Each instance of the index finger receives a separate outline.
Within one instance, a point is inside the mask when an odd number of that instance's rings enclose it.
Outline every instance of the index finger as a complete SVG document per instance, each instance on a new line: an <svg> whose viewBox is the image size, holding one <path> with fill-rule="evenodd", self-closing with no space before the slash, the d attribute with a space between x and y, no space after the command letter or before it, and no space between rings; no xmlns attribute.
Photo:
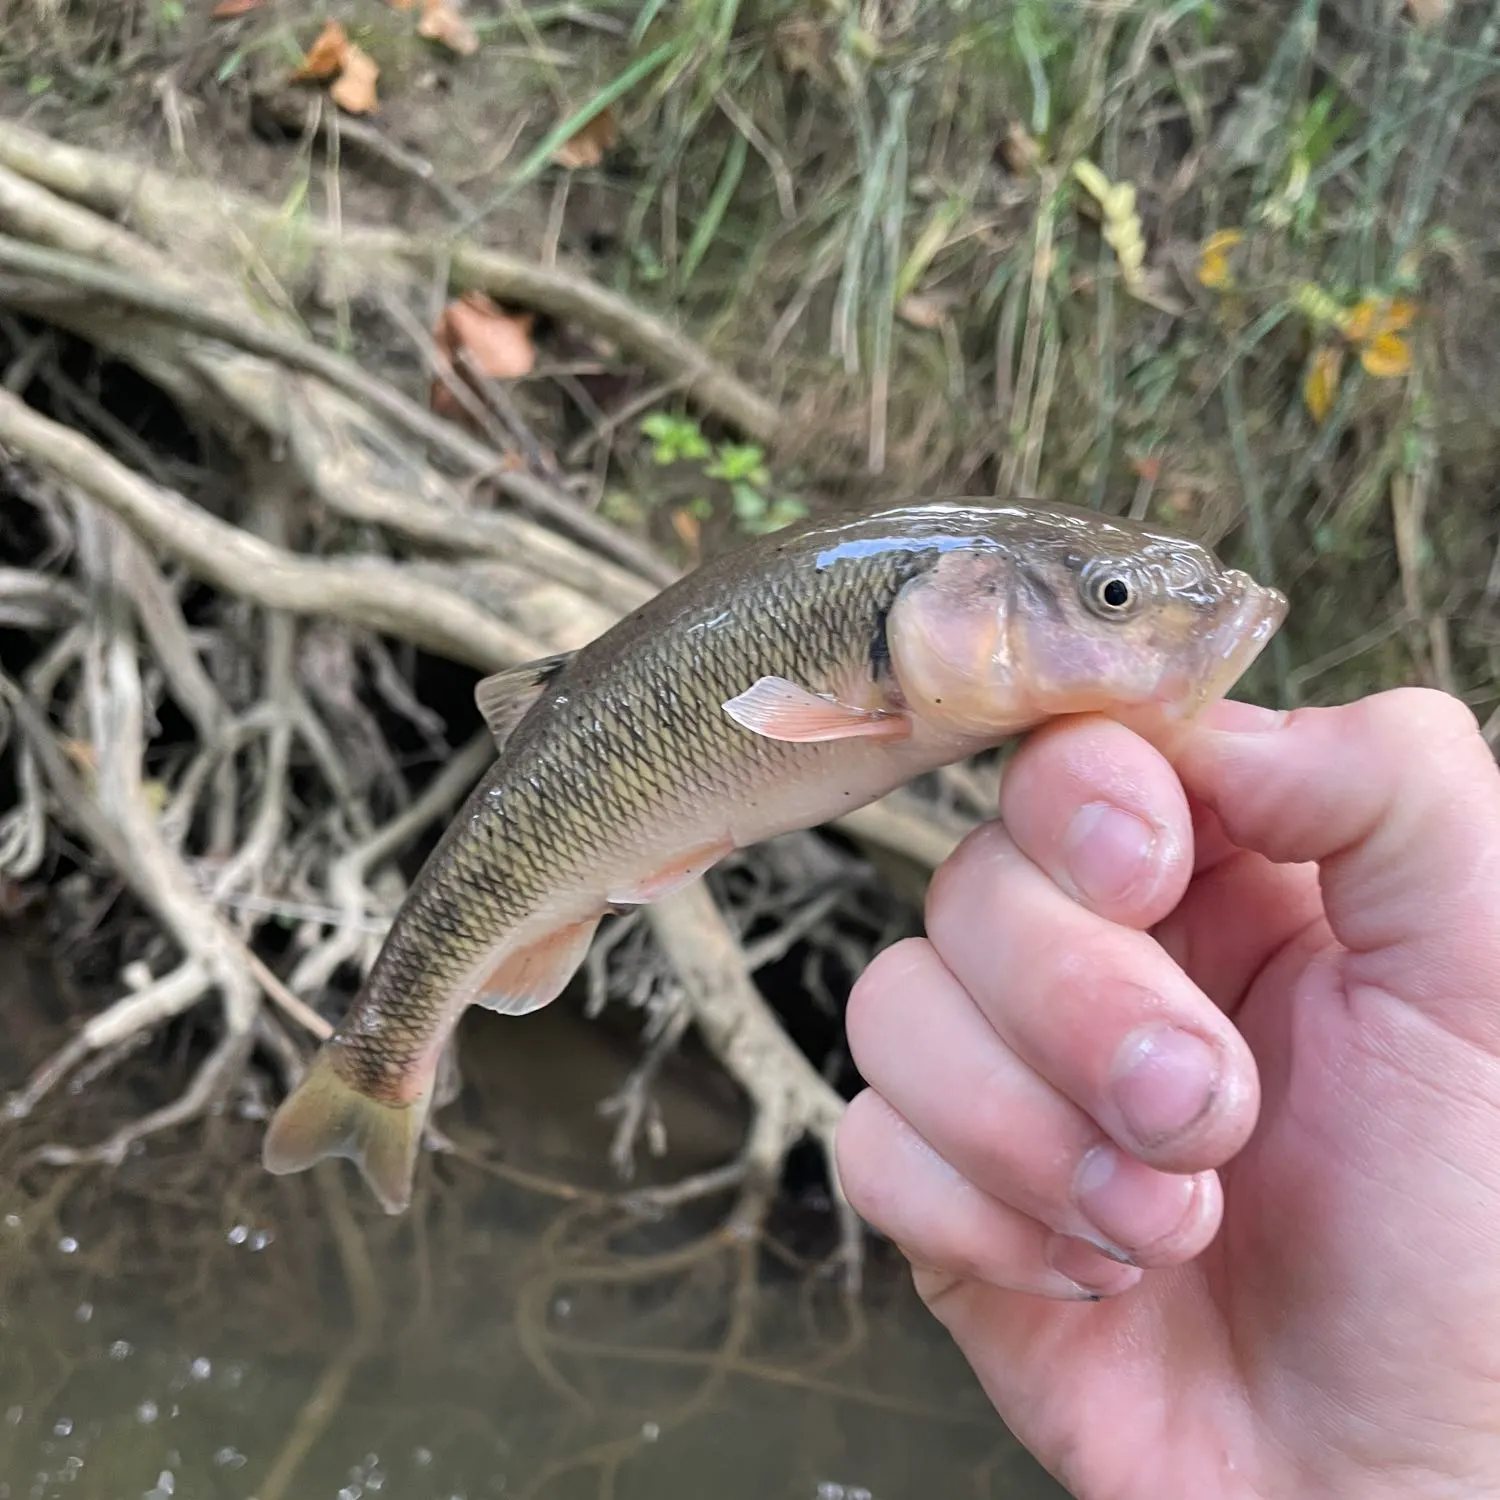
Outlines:
<svg viewBox="0 0 1500 1500"><path fill-rule="evenodd" d="M1162 753L1118 721L1091 715L1062 719L1034 732L1017 752L1001 779L1001 816L1017 847L1077 902L1112 923L1145 930L1163 918L1180 900L1193 871L1193 823L1185 792L1174 769Z"/></svg>

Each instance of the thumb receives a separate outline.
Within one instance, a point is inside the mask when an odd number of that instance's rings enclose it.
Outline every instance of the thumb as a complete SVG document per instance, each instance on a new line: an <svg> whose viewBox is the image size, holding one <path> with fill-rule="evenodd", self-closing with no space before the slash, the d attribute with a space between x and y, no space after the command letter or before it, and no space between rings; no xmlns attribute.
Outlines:
<svg viewBox="0 0 1500 1500"><path fill-rule="evenodd" d="M1470 710L1450 694L1405 687L1345 705L1279 714L1242 703L1221 703L1179 747L1176 766L1186 788L1212 808L1232 841L1280 863L1317 862L1327 918L1335 937L1349 951L1348 985L1377 986L1422 1009L1442 1025L1495 1052L1500 1049L1500 772Z"/></svg>

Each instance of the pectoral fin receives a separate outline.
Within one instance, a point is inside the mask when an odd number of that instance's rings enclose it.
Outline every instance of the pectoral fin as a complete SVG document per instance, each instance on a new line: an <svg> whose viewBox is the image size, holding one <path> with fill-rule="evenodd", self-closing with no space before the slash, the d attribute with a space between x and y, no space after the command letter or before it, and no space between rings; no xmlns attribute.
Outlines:
<svg viewBox="0 0 1500 1500"><path fill-rule="evenodd" d="M911 732L910 720L904 713L849 705L830 695L814 693L781 677L762 677L746 691L721 705L730 718L746 729L772 739L790 742L824 742L860 737L894 740L905 739Z"/></svg>
<svg viewBox="0 0 1500 1500"><path fill-rule="evenodd" d="M565 652L538 659L500 671L482 679L475 687L476 704L492 734L497 747L502 749L516 726L550 683L564 670L577 653Z"/></svg>
<svg viewBox="0 0 1500 1500"><path fill-rule="evenodd" d="M474 997L474 1003L499 1013L521 1015L539 1009L554 1000L567 985L583 961L602 915L601 913L584 921L564 927L529 945L506 953L482 983Z"/></svg>

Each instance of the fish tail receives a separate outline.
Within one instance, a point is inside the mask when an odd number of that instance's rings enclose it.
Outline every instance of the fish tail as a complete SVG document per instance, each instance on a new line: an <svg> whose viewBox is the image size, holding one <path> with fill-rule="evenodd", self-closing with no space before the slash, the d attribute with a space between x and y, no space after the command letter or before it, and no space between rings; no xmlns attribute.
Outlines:
<svg viewBox="0 0 1500 1500"><path fill-rule="evenodd" d="M269 1173L283 1175L302 1171L326 1157L343 1157L354 1162L388 1214L404 1212L410 1201L412 1180L431 1093L430 1086L409 1103L393 1104L378 1100L356 1089L341 1077L326 1049L315 1058L304 1078L280 1106L270 1124L263 1143L262 1160Z"/></svg>

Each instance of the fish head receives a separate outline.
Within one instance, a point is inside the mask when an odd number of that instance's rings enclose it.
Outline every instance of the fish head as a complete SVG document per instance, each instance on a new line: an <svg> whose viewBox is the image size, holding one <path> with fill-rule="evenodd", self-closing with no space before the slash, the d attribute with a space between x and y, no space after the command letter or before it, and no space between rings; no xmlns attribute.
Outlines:
<svg viewBox="0 0 1500 1500"><path fill-rule="evenodd" d="M1139 723L1183 724L1231 688L1263 650L1286 616L1287 598L1238 569L1228 568L1200 543L1092 513L1028 516L1000 539L980 537L941 553L901 591L887 618L887 633L893 669L909 707L931 724L964 736L997 736L1060 715L1101 711Z"/></svg>

